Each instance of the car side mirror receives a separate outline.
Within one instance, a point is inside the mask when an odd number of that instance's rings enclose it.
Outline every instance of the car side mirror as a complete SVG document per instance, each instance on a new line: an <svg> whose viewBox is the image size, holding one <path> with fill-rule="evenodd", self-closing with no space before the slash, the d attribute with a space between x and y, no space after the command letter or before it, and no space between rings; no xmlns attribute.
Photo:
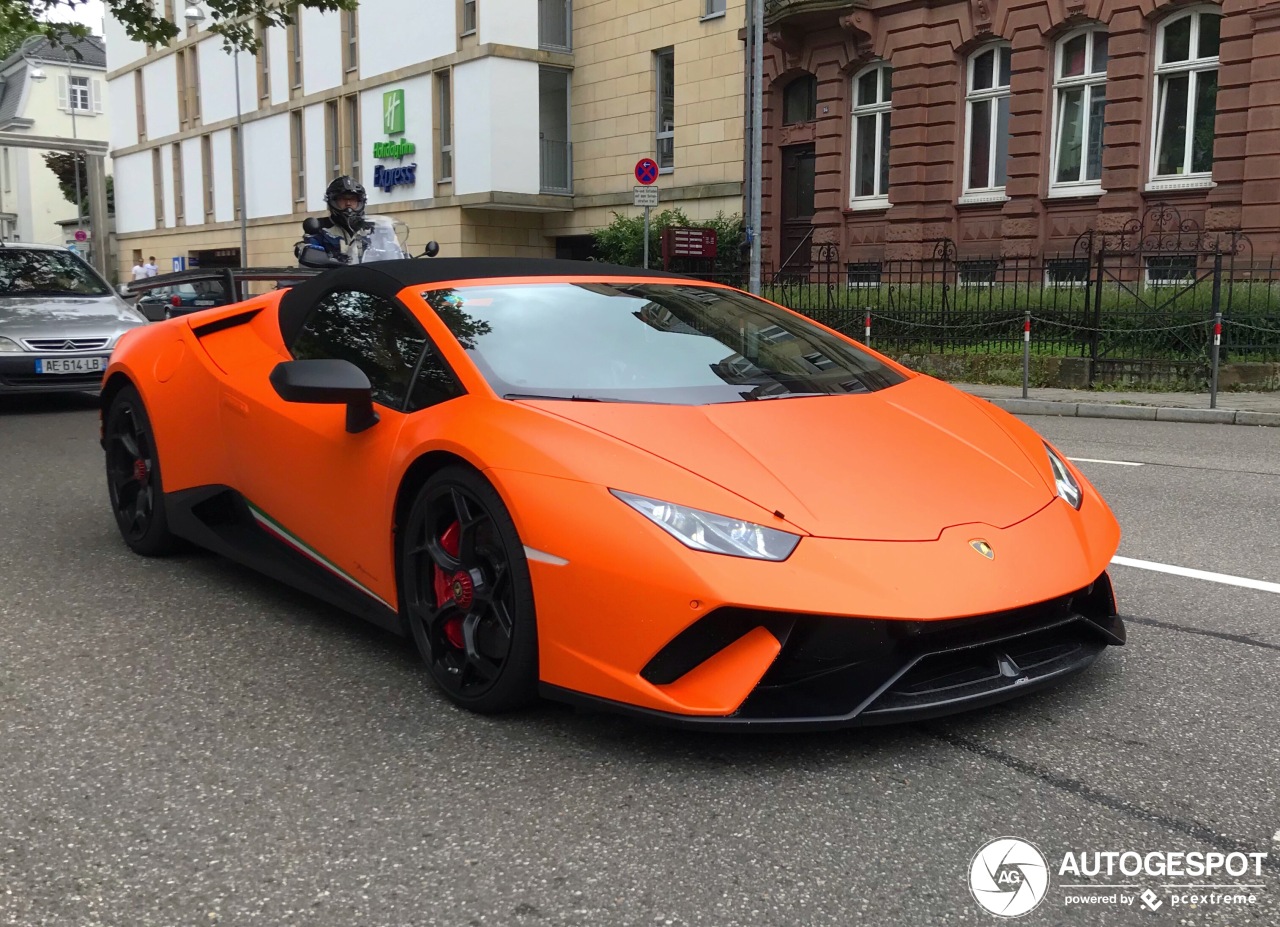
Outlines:
<svg viewBox="0 0 1280 927"><path fill-rule="evenodd" d="M269 377L275 392L287 402L322 404L346 404L346 431L355 434L368 429L380 420L372 405L372 387L366 374L349 361L338 359L310 359L282 362L276 365Z"/></svg>
<svg viewBox="0 0 1280 927"><path fill-rule="evenodd" d="M423 255L426 257L435 257L439 252L439 244L433 240L427 243Z"/></svg>

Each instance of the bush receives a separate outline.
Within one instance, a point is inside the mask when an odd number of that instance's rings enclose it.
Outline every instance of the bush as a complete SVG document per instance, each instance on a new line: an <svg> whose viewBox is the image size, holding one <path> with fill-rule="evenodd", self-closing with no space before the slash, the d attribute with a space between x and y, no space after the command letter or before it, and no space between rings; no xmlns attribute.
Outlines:
<svg viewBox="0 0 1280 927"><path fill-rule="evenodd" d="M697 222L691 221L678 207L672 207L650 215L650 267L661 266L661 235L664 230L671 227L705 227L714 229L717 235L717 257L708 268L707 262L687 262L698 265L694 270L719 274L737 272L742 262L741 247L744 235L742 216L736 215L727 216L719 211L713 219ZM642 215L624 216L615 211L613 221L608 225L592 232L601 261L634 267L643 266L644 222Z"/></svg>

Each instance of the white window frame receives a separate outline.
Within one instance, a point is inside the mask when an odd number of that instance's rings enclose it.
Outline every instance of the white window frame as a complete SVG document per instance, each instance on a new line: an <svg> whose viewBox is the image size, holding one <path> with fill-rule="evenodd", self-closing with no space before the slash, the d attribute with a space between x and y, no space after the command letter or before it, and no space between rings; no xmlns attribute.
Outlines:
<svg viewBox="0 0 1280 927"><path fill-rule="evenodd" d="M883 209L890 206L887 180L883 191L879 189L882 165L881 160L886 119L891 113L891 99L886 99L884 91L887 75L891 89L892 66L886 61L876 61L863 68L854 75L850 83L850 102L851 106L849 164L849 208L853 210ZM859 137L858 133L859 117L875 116L874 173L876 191L872 194L860 196L855 193L857 186L857 157ZM877 73L876 103L858 104L858 84L867 74Z"/></svg>
<svg viewBox="0 0 1280 927"><path fill-rule="evenodd" d="M93 110L92 91L92 80L89 76L71 75L68 79L68 97L67 102L68 110L77 114L92 114ZM83 106L79 105L81 95L78 90L83 91ZM77 84L78 80L84 84Z"/></svg>
<svg viewBox="0 0 1280 927"><path fill-rule="evenodd" d="M1212 171L1191 172L1192 144L1194 129L1194 109L1200 75L1208 71L1219 72L1219 57L1197 58L1201 20L1204 15L1212 15L1219 18L1221 26L1222 10L1219 6L1203 5L1186 9L1168 17L1159 24L1156 35L1151 141L1148 191L1203 188L1213 187ZM1187 125L1184 143L1183 166L1186 170L1182 173L1161 175L1157 173L1163 122L1164 88L1167 78L1183 74L1189 75L1187 99ZM1188 17L1191 21L1187 61L1161 64L1168 27ZM1215 119L1217 109L1215 100Z"/></svg>
<svg viewBox="0 0 1280 927"><path fill-rule="evenodd" d="M675 106L674 97L674 77L675 51L673 46L654 51L655 80L655 159L659 165L659 174L673 173L675 166L675 155L674 138L675 134L674 119ZM670 129L663 129L661 124L663 88L662 75L662 59L668 56L672 59L672 125ZM660 153L663 139L670 139L672 152L670 165L664 167Z"/></svg>
<svg viewBox="0 0 1280 927"><path fill-rule="evenodd" d="M961 203L1000 202L1007 201L1004 184L995 185L999 99L1011 97L1010 84L1000 85L999 51L1006 50L1012 55L1011 44L1003 41L985 44L970 55L966 63L965 102L965 138ZM974 103L993 101L991 125L989 129L990 161L988 168L988 185L981 187L970 187L970 166L973 140L972 115ZM980 56L993 51L997 53L993 62L992 87L979 90L973 90L975 63Z"/></svg>
<svg viewBox="0 0 1280 927"><path fill-rule="evenodd" d="M1049 196L1075 196L1100 195L1106 192L1102 187L1101 178L1091 179L1080 177L1073 181L1058 181L1058 163L1060 151L1062 109L1062 98L1065 93L1074 90L1083 90L1081 142L1081 175L1087 171L1089 139L1092 131L1090 99L1093 87L1106 87L1107 70L1096 72L1092 70L1097 36L1109 36L1104 26L1089 26L1069 32L1056 43L1053 62L1054 72L1049 181ZM1064 52L1067 44L1082 36L1086 37L1084 75L1062 76L1065 63ZM1103 123L1105 127L1105 102Z"/></svg>
<svg viewBox="0 0 1280 927"><path fill-rule="evenodd" d="M478 4L477 0L462 0L461 23L461 36L467 36L476 34L478 27ZM468 17L468 10L470 14Z"/></svg>

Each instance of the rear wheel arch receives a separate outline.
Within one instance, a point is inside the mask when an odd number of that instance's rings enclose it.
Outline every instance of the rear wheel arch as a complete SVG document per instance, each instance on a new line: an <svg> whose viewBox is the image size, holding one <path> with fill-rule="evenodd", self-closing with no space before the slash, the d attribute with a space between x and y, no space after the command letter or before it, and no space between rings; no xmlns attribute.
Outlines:
<svg viewBox="0 0 1280 927"><path fill-rule="evenodd" d="M103 386L100 393L100 408L104 418L114 398L123 389L129 386L137 387L126 374L117 371L110 376Z"/></svg>

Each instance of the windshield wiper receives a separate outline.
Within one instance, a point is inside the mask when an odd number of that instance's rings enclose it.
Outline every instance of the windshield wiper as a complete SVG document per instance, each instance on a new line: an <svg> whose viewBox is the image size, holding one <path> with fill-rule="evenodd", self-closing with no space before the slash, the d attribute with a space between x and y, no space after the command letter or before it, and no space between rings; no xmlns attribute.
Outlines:
<svg viewBox="0 0 1280 927"><path fill-rule="evenodd" d="M752 401L781 400L786 399L803 398L838 395L833 393L825 392L796 392L789 393L766 395L761 395L741 394L745 400Z"/></svg>
<svg viewBox="0 0 1280 927"><path fill-rule="evenodd" d="M555 400L564 401L595 402L612 401L593 397L589 397L574 395L569 396L542 394L506 393L502 398L507 399Z"/></svg>

